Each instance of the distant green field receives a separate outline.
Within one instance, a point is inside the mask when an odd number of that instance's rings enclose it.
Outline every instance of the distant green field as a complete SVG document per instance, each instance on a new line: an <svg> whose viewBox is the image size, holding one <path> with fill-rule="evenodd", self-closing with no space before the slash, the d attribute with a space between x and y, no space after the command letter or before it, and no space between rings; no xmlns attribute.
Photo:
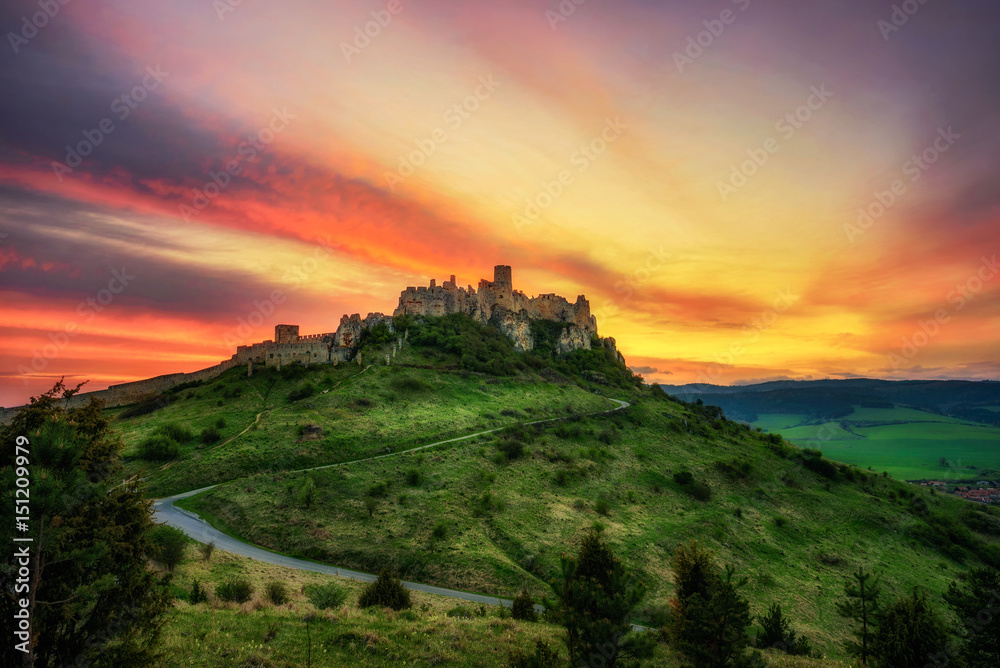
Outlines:
<svg viewBox="0 0 1000 668"><path fill-rule="evenodd" d="M854 412L844 418L820 424L810 423L805 415L785 414L762 414L753 425L777 433L799 446L820 448L828 458L879 471L888 471L890 475L903 480L928 478L961 479L986 476L988 471L1000 471L1000 428L977 424L950 417L906 407L882 408L863 408L856 405ZM948 461L947 467L940 464L941 457Z"/></svg>

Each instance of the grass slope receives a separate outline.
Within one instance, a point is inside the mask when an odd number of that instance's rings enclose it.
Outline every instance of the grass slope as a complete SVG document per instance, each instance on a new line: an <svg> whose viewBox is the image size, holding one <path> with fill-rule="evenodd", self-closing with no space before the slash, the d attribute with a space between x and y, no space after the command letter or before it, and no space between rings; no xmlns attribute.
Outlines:
<svg viewBox="0 0 1000 668"><path fill-rule="evenodd" d="M751 579L746 591L757 614L779 601L826 655L840 659L848 628L833 610L849 572L860 563L883 573L890 595L904 594L921 585L937 600L958 572L979 560L973 553L995 560L995 538L973 535L962 521L994 531L1000 520L992 511L853 468L829 465L833 480L809 468L817 460L793 447L729 421L708 418L653 391L636 399L628 411L553 426L525 437L526 455L509 462L497 456L498 444L512 439L505 434L472 446L446 447L421 457L382 460L306 474L258 476L230 483L183 502L228 532L273 549L372 572L389 563L408 579L510 597L523 585L536 595L547 592L546 582L557 572L560 552L573 550L580 531L599 520L615 550L651 587L645 604L664 607L673 594L668 559L677 544L694 538L708 544ZM683 470L711 488L711 500L702 502L672 479ZM309 476L318 493L311 508L300 507L294 496ZM363 504L367 493L383 483L372 518ZM431 531L439 521L447 524L446 538L432 542ZM419 470L419 484L408 484L407 472ZM598 500L607 505L607 516L596 513Z"/></svg>
<svg viewBox="0 0 1000 668"><path fill-rule="evenodd" d="M355 364L295 369L283 375L273 370L262 371L247 379L245 370L233 369L208 384L171 393L172 403L150 414L119 421L125 443L126 473L145 476L151 496L166 496L263 471L280 471L358 459L427 443L510 424L516 421L504 412L526 411L537 419L573 413L608 409L608 401L575 385L516 381L461 372L444 372L399 366L368 367L363 373ZM168 423L186 426L195 436L221 419L225 421L220 444L205 445L197 438L182 444L179 459L162 464L139 459L139 445ZM304 440L299 430L303 425L316 425L323 430L321 439ZM306 385L318 388L315 395L296 401L288 399L293 392Z"/></svg>

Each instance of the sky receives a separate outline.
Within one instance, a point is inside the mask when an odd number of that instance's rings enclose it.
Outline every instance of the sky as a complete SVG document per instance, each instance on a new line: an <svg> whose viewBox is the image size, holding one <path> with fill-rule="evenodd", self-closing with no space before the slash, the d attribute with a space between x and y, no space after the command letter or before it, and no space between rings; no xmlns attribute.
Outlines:
<svg viewBox="0 0 1000 668"><path fill-rule="evenodd" d="M344 313L393 312L401 289L456 275L460 285L476 284L498 264L512 265L516 290L588 297L602 336L614 336L629 365L649 382L736 384L783 378L1000 378L1000 169L1000 6L984 0L829 1L507 0L503 2L234 0L48 2L12 0L0 10L0 403L17 406L61 379L90 388L209 366L232 356L236 345L272 338L275 323L299 324L303 334L333 331Z"/></svg>

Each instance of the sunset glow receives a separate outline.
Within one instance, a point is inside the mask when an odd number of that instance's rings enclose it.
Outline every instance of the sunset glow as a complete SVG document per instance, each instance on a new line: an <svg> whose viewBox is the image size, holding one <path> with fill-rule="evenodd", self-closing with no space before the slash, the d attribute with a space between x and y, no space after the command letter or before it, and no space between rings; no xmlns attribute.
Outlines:
<svg viewBox="0 0 1000 668"><path fill-rule="evenodd" d="M629 364L650 382L726 384L774 378L998 378L1000 317L999 92L995 79L1000 49L984 26L999 16L993 4L928 2L896 30L886 28L893 2L777 3L739 0L712 3L587 1L562 15L557 2L462 3L427 0L236 3L109 1L65 4L32 38L4 39L0 138L0 406L19 405L63 376L88 388L209 366L235 353L231 337L253 312L264 316L243 343L272 338L275 323L299 323L304 334L333 330L344 313L393 312L401 289L454 275L463 286L491 276L494 264L511 264L517 290L588 296L602 336L613 336ZM38 4L16 1L1 10L3 32L18 35Z"/></svg>

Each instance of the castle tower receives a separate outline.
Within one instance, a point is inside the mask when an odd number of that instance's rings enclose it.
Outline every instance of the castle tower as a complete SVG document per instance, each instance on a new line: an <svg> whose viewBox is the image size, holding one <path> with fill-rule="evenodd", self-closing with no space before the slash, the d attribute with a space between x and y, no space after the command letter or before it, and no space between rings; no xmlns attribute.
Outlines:
<svg viewBox="0 0 1000 668"><path fill-rule="evenodd" d="M294 343L299 340L299 325L288 325L280 324L275 326L275 344Z"/></svg>
<svg viewBox="0 0 1000 668"><path fill-rule="evenodd" d="M512 276L511 267L507 265L496 265L494 268L494 279L493 283L496 290L504 292L512 292Z"/></svg>

